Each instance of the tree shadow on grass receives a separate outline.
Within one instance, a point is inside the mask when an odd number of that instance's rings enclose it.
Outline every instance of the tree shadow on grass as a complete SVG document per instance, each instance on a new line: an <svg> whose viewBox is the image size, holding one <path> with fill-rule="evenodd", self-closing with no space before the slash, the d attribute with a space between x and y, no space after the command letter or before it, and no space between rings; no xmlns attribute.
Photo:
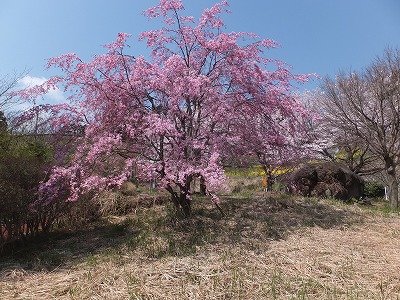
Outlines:
<svg viewBox="0 0 400 300"><path fill-rule="evenodd" d="M247 198L224 198L224 202L223 207L226 214L223 218L216 210L200 208L194 211L194 217L188 221L183 230L189 234L191 240L198 236L198 243L203 244L207 242L229 244L242 243L246 244L263 243L273 240L285 239L288 235L305 228L318 227L325 229L338 228L346 228L351 225L363 222L363 215L350 209L350 205L341 204L333 205L326 202L311 198L297 198L282 194L278 194L271 196L266 196Z"/></svg>
<svg viewBox="0 0 400 300"><path fill-rule="evenodd" d="M92 224L86 224L85 228L67 231L56 231L22 242L15 243L2 250L0 258L0 280L2 275L1 271L5 269L19 268L32 271L50 271L60 267L67 267L86 259L94 254L112 250L125 242L129 233L127 224L123 223L113 223L103 220Z"/></svg>
<svg viewBox="0 0 400 300"><path fill-rule="evenodd" d="M229 246L236 245L253 250L263 250L273 240L283 239L299 230L316 226L326 229L346 227L363 221L362 215L341 205L333 205L313 199L289 197L285 195L265 196L246 198L224 197L222 205L225 217L206 199L199 197L194 200L193 216L189 218L178 218L169 205L147 208L140 213L131 215L114 222L104 220L75 231L59 231L29 242L22 247L16 247L2 253L0 260L0 281L10 272L1 271L19 268L28 271L52 271L58 268L67 268L80 263L95 264L98 259L114 259L123 261L122 257L137 255L146 259L157 259L168 256L184 256L193 254L206 245L216 245Z"/></svg>

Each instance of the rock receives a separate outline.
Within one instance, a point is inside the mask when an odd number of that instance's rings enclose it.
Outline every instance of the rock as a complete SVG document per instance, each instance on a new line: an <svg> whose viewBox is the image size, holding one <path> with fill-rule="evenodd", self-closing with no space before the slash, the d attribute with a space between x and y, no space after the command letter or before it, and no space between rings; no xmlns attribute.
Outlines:
<svg viewBox="0 0 400 300"><path fill-rule="evenodd" d="M363 195L364 189L364 182L362 178L349 170L346 166L335 163L329 162L328 163L312 164L307 165L293 172L291 178L289 179L288 190L293 193L297 193L306 196L331 197L347 201L353 198L358 199Z"/></svg>

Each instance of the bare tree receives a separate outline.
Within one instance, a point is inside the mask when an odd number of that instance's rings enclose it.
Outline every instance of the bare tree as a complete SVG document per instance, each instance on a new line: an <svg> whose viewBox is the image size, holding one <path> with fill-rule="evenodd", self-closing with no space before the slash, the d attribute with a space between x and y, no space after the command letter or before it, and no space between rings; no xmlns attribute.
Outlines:
<svg viewBox="0 0 400 300"><path fill-rule="evenodd" d="M337 126L342 123L337 119L337 115L331 107L327 107L329 101L325 91L318 89L311 92L306 92L300 96L301 101L313 117L309 122L306 130L309 137L308 142L310 155L316 159L330 161L344 165L350 170L356 174L362 176L375 174L383 169L376 164L377 157L369 151L369 144L367 140L355 139L353 134L347 130L343 130L342 126ZM326 79L324 84L328 81L332 84L332 80Z"/></svg>
<svg viewBox="0 0 400 300"><path fill-rule="evenodd" d="M0 130L12 130L12 122L8 122L11 120L15 120L21 113L18 104L25 102L18 95L17 97L16 91L20 88L19 84L22 78L27 75L28 71L26 70L19 73L15 72L10 74L2 75L0 77Z"/></svg>
<svg viewBox="0 0 400 300"><path fill-rule="evenodd" d="M349 151L353 149L364 159L378 158L380 165L375 166L375 171L384 170L387 176L390 190L390 198L391 208L399 208L398 189L400 173L398 167L400 160L400 50L387 49L382 57L377 58L372 64L360 72L342 73L334 80L330 79L325 80L320 94L317 100L320 106L323 118L332 134L332 139L336 139L335 143L352 146Z"/></svg>
<svg viewBox="0 0 400 300"><path fill-rule="evenodd" d="M24 72L18 73L9 74L2 76L0 76L0 110L3 111L11 109L13 105L19 103L20 99L16 97L14 93L18 86L19 81L25 76L27 72L23 71Z"/></svg>

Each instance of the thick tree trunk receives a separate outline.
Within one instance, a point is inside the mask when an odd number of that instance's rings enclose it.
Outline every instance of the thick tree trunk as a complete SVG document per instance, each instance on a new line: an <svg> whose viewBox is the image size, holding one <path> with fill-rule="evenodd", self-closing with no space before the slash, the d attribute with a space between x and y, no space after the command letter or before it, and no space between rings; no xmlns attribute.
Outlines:
<svg viewBox="0 0 400 300"><path fill-rule="evenodd" d="M171 199L177 209L178 210L182 212L185 217L190 217L191 215L191 203L189 198L187 197L190 191L190 181L188 185L187 183L186 185L181 187L180 189L180 193L178 194L172 187L168 185L166 189L171 195Z"/></svg>
<svg viewBox="0 0 400 300"><path fill-rule="evenodd" d="M181 191L180 196L180 201L179 199L180 205L181 210L186 218L191 216L191 204L190 200L186 195L186 193Z"/></svg>
<svg viewBox="0 0 400 300"><path fill-rule="evenodd" d="M200 194L202 195L206 195L206 191L207 191L206 187L206 183L204 177L201 176L200 179Z"/></svg>
<svg viewBox="0 0 400 300"><path fill-rule="evenodd" d="M399 198L398 200L399 192L398 187L399 183L398 182L395 174L388 174L389 180L389 199L390 205L392 209L398 209L399 207Z"/></svg>
<svg viewBox="0 0 400 300"><path fill-rule="evenodd" d="M392 209L396 209L400 206L398 206L399 198L398 200L399 193L398 182L396 174L396 163L395 163L393 158L391 157L386 157L385 162L386 172L388 176L389 182L389 197L390 205Z"/></svg>

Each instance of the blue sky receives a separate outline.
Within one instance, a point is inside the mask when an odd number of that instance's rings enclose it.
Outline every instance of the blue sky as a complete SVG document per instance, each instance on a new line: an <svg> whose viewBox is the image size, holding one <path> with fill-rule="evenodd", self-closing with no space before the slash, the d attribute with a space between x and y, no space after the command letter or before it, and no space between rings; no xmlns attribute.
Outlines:
<svg viewBox="0 0 400 300"><path fill-rule="evenodd" d="M229 0L231 13L225 16L227 31L251 31L263 38L271 38L280 43L282 48L271 50L267 55L284 61L293 67L293 73L316 73L322 77L333 76L340 71L358 70L367 65L388 46L400 48L400 0ZM132 34L130 41L132 55L145 55L149 52L143 42L138 42L137 38L140 32L156 27L157 23L142 16L143 10L154 5L159 1L117 0L112 1L98 0L0 0L0 76L29 69L30 80L36 83L55 74L56 70L45 70L44 66L48 58L72 52L87 61L92 55L104 52L102 45L113 41L119 31ZM203 8L212 6L216 1L208 0L196 1L182 0L188 14L198 16ZM311 89L320 85L317 79L300 89ZM53 94L55 102L63 99L61 94Z"/></svg>

